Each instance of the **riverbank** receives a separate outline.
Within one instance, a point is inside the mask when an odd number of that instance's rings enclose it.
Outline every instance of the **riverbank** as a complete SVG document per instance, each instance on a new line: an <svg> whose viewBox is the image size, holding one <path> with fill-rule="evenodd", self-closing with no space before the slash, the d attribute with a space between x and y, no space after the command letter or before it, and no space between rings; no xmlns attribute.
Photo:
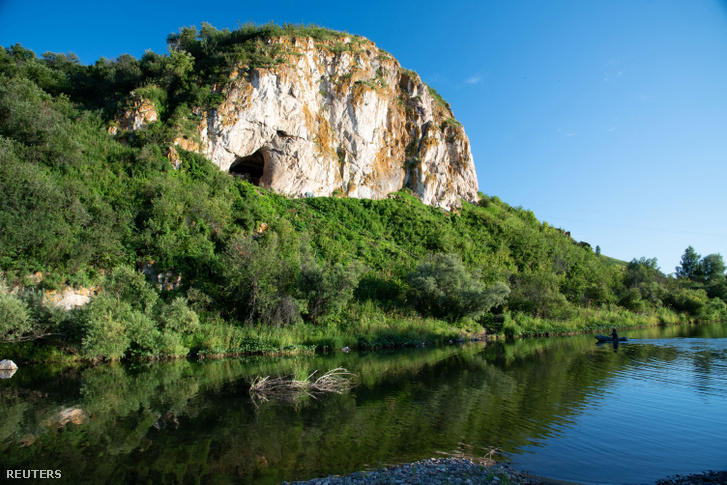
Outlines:
<svg viewBox="0 0 727 485"><path fill-rule="evenodd" d="M723 484L727 483L727 471L709 471L704 473L685 475L686 476L677 475L656 481L656 485L679 485L708 484Z"/></svg>
<svg viewBox="0 0 727 485"><path fill-rule="evenodd" d="M432 458L430 459L383 468L371 471L361 471L343 476L336 475L304 481L282 482L286 485L381 485L400 484L461 485L491 484L544 485L565 485L573 483L540 477L516 470L503 463L481 463L465 458ZM702 473L682 476L678 475L658 480L655 485L677 485L722 484L727 483L727 471L709 471Z"/></svg>
<svg viewBox="0 0 727 485"><path fill-rule="evenodd" d="M660 326L679 326L703 323L680 318L671 312L660 312L652 314L635 314L621 310L587 309L568 320L558 321L531 318L521 314L505 315L500 328L495 332L471 321L466 326L435 319L381 317L375 321L360 319L352 322L343 329L336 326L316 326L305 324L282 328L239 326L218 323L213 326L202 324L199 332L183 339L178 353L155 354L126 353L120 360L140 362L186 358L194 360L233 358L249 355L286 356L344 351L371 351L452 345L477 341L495 341L509 339L558 337L610 332L611 328L618 328L621 332ZM0 342L0 358L12 359L20 365L92 363L114 359L90 358L84 354L80 342L68 342L60 335L42 339L17 343Z"/></svg>
<svg viewBox="0 0 727 485"><path fill-rule="evenodd" d="M353 485L430 484L434 485L443 484L459 485L472 484L519 484L536 485L555 484L560 482L549 481L517 471L503 464L489 464L478 463L470 459L460 458L434 458L370 471L363 471L343 476L336 475L323 478L312 479L307 481L282 482L289 485Z"/></svg>

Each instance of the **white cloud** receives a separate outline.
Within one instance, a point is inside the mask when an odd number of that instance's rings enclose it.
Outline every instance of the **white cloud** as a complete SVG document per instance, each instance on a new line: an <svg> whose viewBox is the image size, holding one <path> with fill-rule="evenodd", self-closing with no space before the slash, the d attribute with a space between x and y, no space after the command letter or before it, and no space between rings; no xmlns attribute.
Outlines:
<svg viewBox="0 0 727 485"><path fill-rule="evenodd" d="M463 81L467 84L473 85L477 84L481 82L482 78L480 75L474 75L464 80L466 81Z"/></svg>

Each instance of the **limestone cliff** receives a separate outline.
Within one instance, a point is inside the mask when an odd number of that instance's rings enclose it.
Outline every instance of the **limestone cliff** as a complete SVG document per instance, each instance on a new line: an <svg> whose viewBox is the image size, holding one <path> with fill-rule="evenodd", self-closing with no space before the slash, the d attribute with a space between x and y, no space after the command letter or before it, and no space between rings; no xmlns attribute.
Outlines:
<svg viewBox="0 0 727 485"><path fill-rule="evenodd" d="M413 72L403 69L396 60L366 39L347 35L335 41L316 41L309 37L283 37L266 39L267 46L283 53L276 63L266 67L250 68L242 65L231 71L229 84L217 89L224 100L217 108L197 112L201 119L198 130L200 144L179 137L175 142L179 147L202 152L223 170L292 197L343 195L352 197L380 199L407 186L425 203L449 209L458 206L461 199L476 201L478 187L469 141L462 126L454 119L450 107Z"/></svg>

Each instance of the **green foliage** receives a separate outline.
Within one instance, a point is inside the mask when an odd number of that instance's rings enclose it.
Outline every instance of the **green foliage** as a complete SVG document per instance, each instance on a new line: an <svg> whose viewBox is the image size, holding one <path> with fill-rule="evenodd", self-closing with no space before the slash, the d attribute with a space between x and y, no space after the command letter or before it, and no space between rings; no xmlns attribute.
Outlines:
<svg viewBox="0 0 727 485"><path fill-rule="evenodd" d="M155 322L147 315L139 311L130 311L126 318L124 331L129 340L129 346L127 350L129 354L135 357L146 357L167 352L160 352L160 347L161 333L157 328Z"/></svg>
<svg viewBox="0 0 727 485"><path fill-rule="evenodd" d="M148 282L144 275L135 271L130 266L119 266L113 269L107 280L104 287L107 293L117 298L117 300L128 302L132 308L145 314L150 314L158 299L158 294L155 290Z"/></svg>
<svg viewBox="0 0 727 485"><path fill-rule="evenodd" d="M231 238L223 258L223 276L226 280L225 293L228 307L236 318L251 325L256 324L283 326L293 323L300 318L298 303L291 295L294 291L295 277L290 256L290 248L281 243L277 232L272 232L258 239L252 237L239 235Z"/></svg>
<svg viewBox="0 0 727 485"><path fill-rule="evenodd" d="M320 28L284 25L244 26L231 32L203 24L200 29L184 28L169 37L169 55L147 52L139 60L127 55L83 67L73 55L46 53L40 58L18 45L0 51L0 238L0 269L15 283L28 285L28 273L43 272L39 288L12 295L0 292L3 340L60 332L59 342L90 359L182 355L191 349L202 353L295 351L340 346L378 347L442 341L483 328L513 336L591 330L603 325L645 325L682 319L715 319L724 314L720 301L727 301L724 260L718 253L701 257L690 247L685 253L676 279L662 274L653 258L622 262L593 252L588 243L577 243L563 230L538 221L532 212L481 194L479 203L449 213L423 204L406 188L384 200L324 198L289 199L228 176L203 156L178 149L181 165L174 171L167 158L169 144L179 133L193 138L199 115L195 108L213 106L233 70L245 77L252 69L283 63L292 53L273 38L309 36L333 50L356 50L360 39ZM117 140L107 134L108 120L139 97L153 101L161 119ZM103 292L85 309L66 313L44 306L42 289L68 286L100 286ZM155 270L181 276L182 287L170 291L155 288L134 267L152 261ZM406 147L408 163L416 164L417 145ZM369 87L385 86L383 72L378 70ZM450 108L432 88L431 96L445 109ZM453 119L446 120L442 129L458 126Z"/></svg>
<svg viewBox="0 0 727 485"><path fill-rule="evenodd" d="M570 306L564 294L559 291L558 280L558 275L549 271L539 271L537 272L525 272L515 275L511 279L512 292L510 296L509 306L512 310L524 312L540 317L551 318L568 318L568 311Z"/></svg>
<svg viewBox="0 0 727 485"><path fill-rule="evenodd" d="M84 311L84 319L85 335L82 341L82 349L84 356L90 359L106 358L112 360L116 360L123 357L129 345L130 340L126 333L126 324L132 312L130 305L124 302L120 302L111 296L105 295L100 295L93 300Z"/></svg>
<svg viewBox="0 0 727 485"><path fill-rule="evenodd" d="M685 288L681 288L667 295L667 300L668 304L677 311L686 313L693 316L697 316L700 315L708 301L707 293L703 290L694 290Z"/></svg>
<svg viewBox="0 0 727 485"><path fill-rule="evenodd" d="M700 261L699 269L700 267L699 275L704 283L709 284L717 283L725 279L725 262L720 254L709 254Z"/></svg>
<svg viewBox="0 0 727 485"><path fill-rule="evenodd" d="M456 320L463 317L478 318L495 306L502 305L510 292L509 288L503 283L498 283L488 288L476 277L469 273L457 255L449 254L437 254L427 261L420 263L408 276L409 283L412 287L417 306L423 313L452 320Z"/></svg>
<svg viewBox="0 0 727 485"><path fill-rule="evenodd" d="M302 265L300 275L300 289L307 304L307 316L313 323L317 323L323 319L339 316L352 300L364 267L357 263L351 263L347 265L337 263L324 266L312 260Z"/></svg>
<svg viewBox="0 0 727 485"><path fill-rule="evenodd" d="M33 328L32 322L27 307L24 302L16 298L0 288L0 341L11 342L18 340L32 332Z"/></svg>
<svg viewBox="0 0 727 485"><path fill-rule="evenodd" d="M158 318L161 329L171 333L183 335L193 333L199 329L199 320L197 315L193 310L188 307L187 300L182 297L177 297L171 302L163 306L159 312Z"/></svg>
<svg viewBox="0 0 727 485"><path fill-rule="evenodd" d="M681 258L680 265L676 267L676 275L680 278L695 279L699 277L700 271L700 256L691 245L685 251Z"/></svg>
<svg viewBox="0 0 727 485"><path fill-rule="evenodd" d="M449 117L443 122L442 127L443 130L447 128L458 128L462 126L461 123L454 118L453 117Z"/></svg>
<svg viewBox="0 0 727 485"><path fill-rule="evenodd" d="M433 98L436 103L442 108L447 110L447 111L451 112L451 108L449 104L444 99L435 89L427 85L428 90L430 94Z"/></svg>

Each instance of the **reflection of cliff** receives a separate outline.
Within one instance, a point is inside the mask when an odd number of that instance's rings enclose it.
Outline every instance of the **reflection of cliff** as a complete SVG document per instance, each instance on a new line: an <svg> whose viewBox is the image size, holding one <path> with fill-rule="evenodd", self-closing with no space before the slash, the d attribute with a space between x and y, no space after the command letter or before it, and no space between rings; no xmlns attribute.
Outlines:
<svg viewBox="0 0 727 485"><path fill-rule="evenodd" d="M36 462L52 468L62 468L68 482L153 480L194 481L257 481L263 483L352 471L368 465L410 460L464 448L476 454L493 445L510 451L527 444L529 439L549 434L553 426L578 412L582 403L616 371L641 360L673 360L674 350L637 344L614 353L597 351L589 339L523 340L515 344L443 348L387 354L311 356L282 359L255 358L195 364L183 361L130 368L103 365L69 376L39 376L29 381L32 372L7 383L0 394L0 447L6 466L19 468ZM273 402L256 408L249 402L248 383L251 376L303 372L312 369L328 369L341 365L361 375L361 384L352 394L311 400L296 409ZM85 418L80 424L52 422L60 409L81 409Z"/></svg>

